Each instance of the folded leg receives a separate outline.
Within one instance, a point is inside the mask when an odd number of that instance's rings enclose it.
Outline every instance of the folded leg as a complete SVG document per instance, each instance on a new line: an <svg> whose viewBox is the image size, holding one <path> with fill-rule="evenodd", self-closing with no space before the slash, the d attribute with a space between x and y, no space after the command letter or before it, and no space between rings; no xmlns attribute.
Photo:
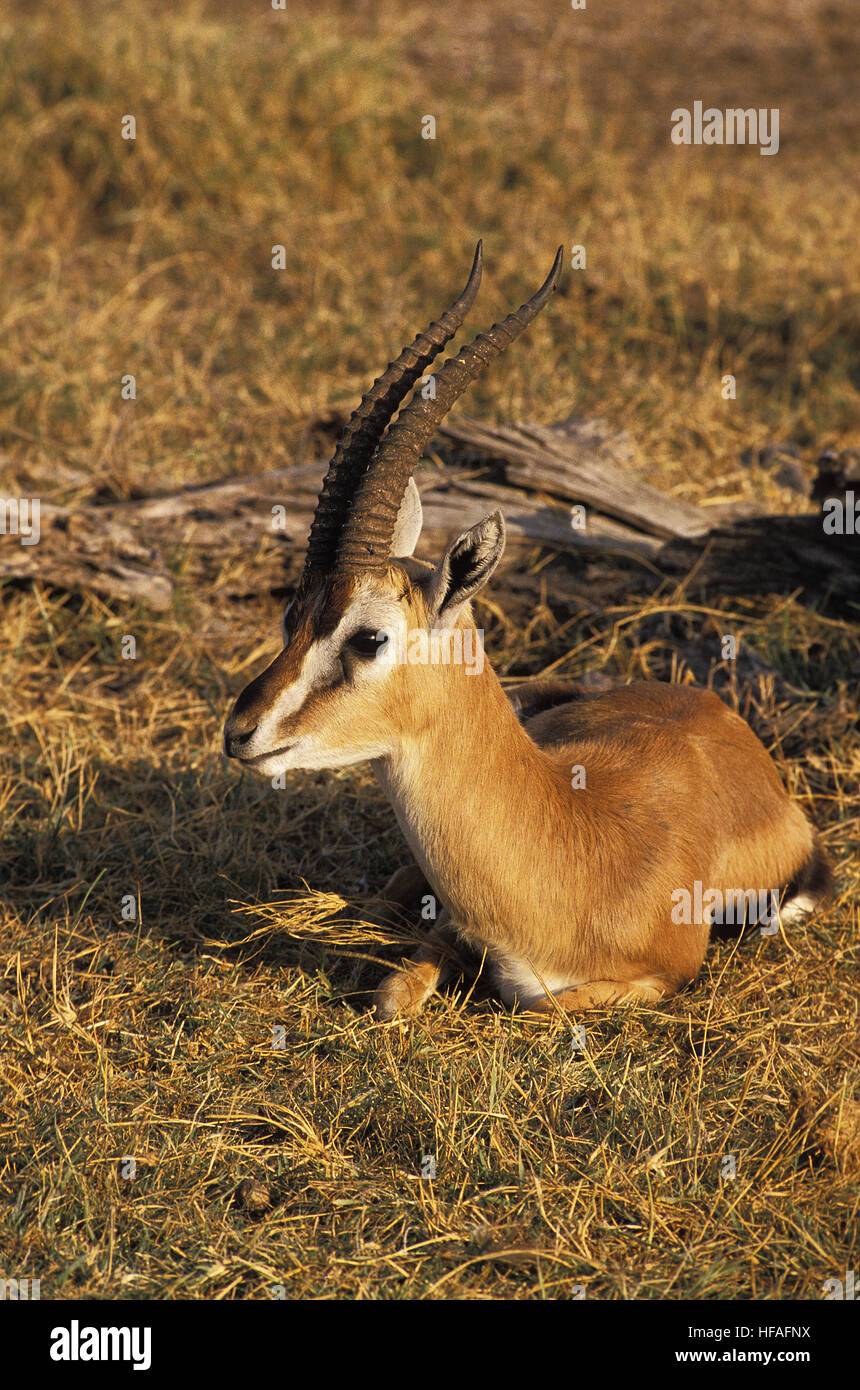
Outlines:
<svg viewBox="0 0 860 1390"><path fill-rule="evenodd" d="M399 1013L414 1014L419 1012L428 998L444 983L462 972L462 961L458 952L456 935L447 913L443 913L428 935L426 940L410 959L404 959L401 967L385 977L377 989L374 998L374 1014L379 1021L389 1021Z"/></svg>
<svg viewBox="0 0 860 1390"><path fill-rule="evenodd" d="M667 996L671 991L655 981L645 980L634 981L596 980L560 990L550 995L545 994L529 1000L520 1006L526 1012L546 1015L555 1014L560 1010L571 1013L591 1008L638 1002L655 1002Z"/></svg>

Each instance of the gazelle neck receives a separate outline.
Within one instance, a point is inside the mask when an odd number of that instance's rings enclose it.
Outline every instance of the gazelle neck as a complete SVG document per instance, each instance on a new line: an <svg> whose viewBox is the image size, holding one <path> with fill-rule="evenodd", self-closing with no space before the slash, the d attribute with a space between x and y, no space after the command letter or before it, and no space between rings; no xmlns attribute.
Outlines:
<svg viewBox="0 0 860 1390"><path fill-rule="evenodd" d="M481 940L497 938L500 945L513 947L512 931L519 949L540 953L540 925L536 919L535 884L530 881L528 864L540 865L544 874L551 865L561 826L571 824L571 798L560 770L523 730L494 672L487 663L478 675L454 665L437 672L428 704L417 699L413 726L405 731L394 754L373 764L376 774L392 804L414 856L451 915L467 936L479 925Z"/></svg>

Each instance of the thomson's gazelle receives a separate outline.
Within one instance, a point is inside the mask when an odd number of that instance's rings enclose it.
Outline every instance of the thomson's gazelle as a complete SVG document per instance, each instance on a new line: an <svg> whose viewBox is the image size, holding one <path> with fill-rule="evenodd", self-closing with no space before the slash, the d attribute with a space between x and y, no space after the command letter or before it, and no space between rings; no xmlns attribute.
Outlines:
<svg viewBox="0 0 860 1390"><path fill-rule="evenodd" d="M446 909L415 958L383 980L375 1006L379 1018L419 1009L450 967L454 937L488 956L504 1002L543 1012L667 997L694 978L706 952L710 920L679 921L678 895L704 885L709 903L728 890L780 891L783 917L810 909L829 886L828 864L809 822L787 794L770 757L747 724L707 690L645 681L600 694L548 682L525 685L507 696L487 662L456 659L461 649L479 653L470 601L490 579L504 548L504 524L498 511L456 538L436 567L411 558L423 520L413 472L441 420L473 379L518 336L550 298L560 275L561 249L546 283L526 304L445 362L435 377L435 397L419 388L390 425L392 415L460 325L477 292L481 271L481 244L461 297L403 351L366 394L341 436L319 497L300 586L283 619L283 651L239 696L224 728L225 752L268 779L286 770L336 768L371 760L419 866Z"/></svg>

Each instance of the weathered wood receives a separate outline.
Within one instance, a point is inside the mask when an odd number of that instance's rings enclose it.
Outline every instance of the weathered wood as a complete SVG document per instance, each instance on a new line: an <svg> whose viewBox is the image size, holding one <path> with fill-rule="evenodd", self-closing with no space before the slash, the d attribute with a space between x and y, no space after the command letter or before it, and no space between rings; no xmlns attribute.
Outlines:
<svg viewBox="0 0 860 1390"><path fill-rule="evenodd" d="M650 558L659 552L661 541L655 537L636 532L633 528L592 512L587 515L586 531L574 530L569 508L548 505L527 496L522 491L483 481L458 480L449 494L437 488L424 492L419 484L426 525L432 531L448 531L460 524L456 517L463 515L470 517L460 527L475 524L496 507L503 511L507 533L511 538L548 544L558 549L584 552L615 553ZM445 515L444 498L452 495L459 510ZM467 506L466 497L475 497L477 506Z"/></svg>
<svg viewBox="0 0 860 1390"><path fill-rule="evenodd" d="M291 546L305 543L325 466L314 464L187 490L166 497L111 506L108 510L114 519L120 518L142 531L156 530L163 542L205 548L243 544L247 546L269 535L283 535ZM575 551L611 551L649 557L657 553L661 541L597 515L589 516L586 533L573 531L568 508L544 504L519 491L453 475L419 472L417 478L424 514L421 549L434 549L451 538L452 533L477 523L498 506L503 509L509 538Z"/></svg>
<svg viewBox="0 0 860 1390"><path fill-rule="evenodd" d="M98 510L144 534L156 534L169 544L208 548L242 543L246 545L265 536L282 535L294 543L304 543L327 464L315 462L271 470L260 474L235 477L224 481L188 487L164 496L111 504ZM275 506L283 510L273 515Z"/></svg>
<svg viewBox="0 0 860 1390"><path fill-rule="evenodd" d="M253 542L269 535L283 535L291 545L304 544L327 463L320 462L277 469L265 473L184 489L163 497L115 504L100 510L113 519L126 523L146 533L156 528L161 542L203 547ZM528 496L522 489L497 485L453 469L426 469L416 474L424 511L423 545L433 548L450 538L451 533L477 523L496 507L502 506L510 538L573 551L606 551L648 558L657 553L660 541L602 516L589 514L586 533L573 530L568 507L548 505Z"/></svg>
<svg viewBox="0 0 860 1390"><path fill-rule="evenodd" d="M860 537L849 535L831 535L824 533L821 513L790 516L747 517L711 530L706 537L690 541L677 539L663 546L655 563L667 572L690 571L692 578L687 592L689 596L706 588L724 594L804 591L807 597L815 596L837 610L850 612L856 619L860 598Z"/></svg>
<svg viewBox="0 0 860 1390"><path fill-rule="evenodd" d="M38 542L24 545L18 535L0 534L0 578L40 580L62 589L89 589L103 597L123 601L138 601L158 611L165 611L172 602L173 584L157 550L141 541L127 525L97 508L67 509L40 501Z"/></svg>
<svg viewBox="0 0 860 1390"><path fill-rule="evenodd" d="M527 490L544 492L585 506L626 523L636 531L666 539L676 536L690 538L705 534L712 520L703 509L667 496L617 464L617 458L627 456L622 437L606 428L601 435L599 421L570 420L551 427L529 424L489 427L462 416L445 422L438 432L446 439L474 450L484 459L497 459L505 463L505 480Z"/></svg>
<svg viewBox="0 0 860 1390"><path fill-rule="evenodd" d="M690 575L690 586L730 592L800 588L851 605L860 598L860 547L854 537L825 536L820 515L727 517L728 509L702 509L666 496L629 471L632 449L626 435L599 421L572 420L555 427L531 425L485 426L461 416L439 428L441 437L456 448L457 464L419 469L416 476L426 518L418 553L433 556L455 534L501 507L510 538L580 555L609 554L637 559L657 577ZM0 577L41 578L60 587L87 587L109 598L139 600L161 610L171 604L172 584L156 546L249 550L267 541L286 540L290 575L299 566L326 463L314 462L179 490L166 496L71 510L42 503L42 536L37 546L22 546L17 536L0 536ZM586 531L573 527L570 503L586 506ZM853 475L853 455L836 478L840 484ZM500 463L506 481L497 482ZM464 464L471 455L478 466Z"/></svg>

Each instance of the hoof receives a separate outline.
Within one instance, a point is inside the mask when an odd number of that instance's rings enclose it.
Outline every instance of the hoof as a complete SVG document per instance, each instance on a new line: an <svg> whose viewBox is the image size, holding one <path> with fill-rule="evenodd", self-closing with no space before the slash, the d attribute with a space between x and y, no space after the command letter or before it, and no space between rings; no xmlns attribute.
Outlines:
<svg viewBox="0 0 860 1390"><path fill-rule="evenodd" d="M426 998L426 990L422 981L406 972L394 972L385 978L377 989L374 998L373 1014L376 1020L382 1022L392 1021L398 1014L415 1014L419 1012Z"/></svg>

